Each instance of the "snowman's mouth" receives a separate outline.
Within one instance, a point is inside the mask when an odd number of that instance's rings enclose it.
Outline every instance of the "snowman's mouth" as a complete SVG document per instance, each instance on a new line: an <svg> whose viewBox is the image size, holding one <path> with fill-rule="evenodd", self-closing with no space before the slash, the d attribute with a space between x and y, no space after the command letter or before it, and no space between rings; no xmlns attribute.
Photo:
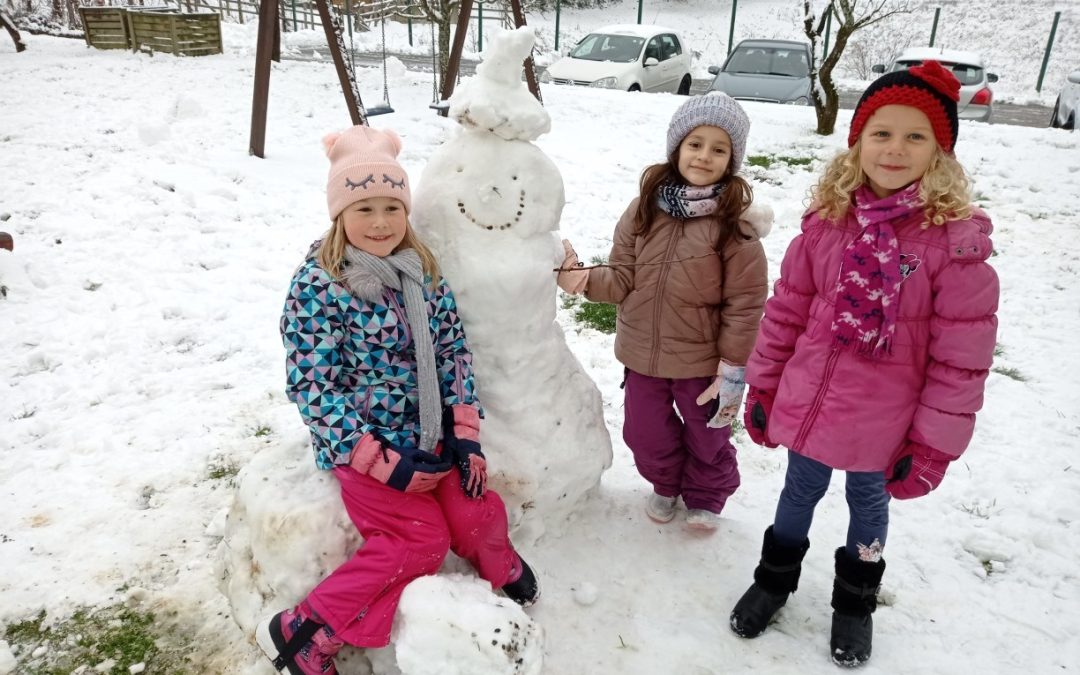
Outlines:
<svg viewBox="0 0 1080 675"><path fill-rule="evenodd" d="M525 207L525 190L520 190L518 206L515 216L509 221L497 224L484 222L476 218L466 207L463 200L459 199L457 205L461 214L474 224L483 229L491 231L496 230L506 230L519 223Z"/></svg>

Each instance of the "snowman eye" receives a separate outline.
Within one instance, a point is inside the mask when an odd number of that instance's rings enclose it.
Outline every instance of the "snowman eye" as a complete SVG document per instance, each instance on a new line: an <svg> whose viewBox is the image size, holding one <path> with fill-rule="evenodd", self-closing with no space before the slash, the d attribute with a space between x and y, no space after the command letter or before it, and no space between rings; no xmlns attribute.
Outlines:
<svg viewBox="0 0 1080 675"><path fill-rule="evenodd" d="M457 166L457 172L459 173L463 172L463 167L459 166L458 168Z"/></svg>
<svg viewBox="0 0 1080 675"><path fill-rule="evenodd" d="M518 178L515 174L513 177L512 175L512 180L516 181Z"/></svg>

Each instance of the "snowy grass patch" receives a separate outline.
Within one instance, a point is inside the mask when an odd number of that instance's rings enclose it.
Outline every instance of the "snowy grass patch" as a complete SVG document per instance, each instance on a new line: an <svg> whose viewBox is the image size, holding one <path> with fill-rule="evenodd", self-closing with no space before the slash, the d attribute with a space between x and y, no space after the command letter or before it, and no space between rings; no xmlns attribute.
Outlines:
<svg viewBox="0 0 1080 675"><path fill-rule="evenodd" d="M127 675L133 671L151 675L182 675L193 672L190 661L184 654L189 653L189 637L175 633L163 624L151 613L117 604L99 609L79 608L69 618L49 623L44 609L32 618L10 624L4 631L5 640L21 665L19 672L28 675L57 675L73 673L106 673L110 675Z"/></svg>

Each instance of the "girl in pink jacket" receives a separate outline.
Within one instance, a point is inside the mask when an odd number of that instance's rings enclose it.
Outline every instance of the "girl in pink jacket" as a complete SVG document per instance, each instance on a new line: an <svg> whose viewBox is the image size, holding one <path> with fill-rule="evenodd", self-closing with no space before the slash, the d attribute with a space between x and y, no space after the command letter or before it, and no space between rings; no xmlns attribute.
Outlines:
<svg viewBox="0 0 1080 675"><path fill-rule="evenodd" d="M964 452L971 438L995 344L999 282L987 260L991 253L990 220L970 203L968 178L952 153L958 132L957 105L959 81L935 61L882 76L867 89L854 112L847 150L834 159L812 193L813 202L787 251L746 370L745 425L753 441L770 447L787 446L789 462L773 525L765 531L761 558L752 584L731 612L730 624L735 634L752 639L761 633L796 588L815 506L826 492L833 469L845 471L850 518L846 545L836 550L830 654L839 666L858 666L870 659L876 593L885 567L882 552L886 539L890 498L905 499L923 496L939 485L950 462Z"/></svg>

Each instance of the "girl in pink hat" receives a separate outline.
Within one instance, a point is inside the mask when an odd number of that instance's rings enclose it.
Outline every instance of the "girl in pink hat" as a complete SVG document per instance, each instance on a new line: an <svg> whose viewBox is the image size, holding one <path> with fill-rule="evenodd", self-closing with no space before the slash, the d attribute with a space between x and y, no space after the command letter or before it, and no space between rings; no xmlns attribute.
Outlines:
<svg viewBox="0 0 1080 675"><path fill-rule="evenodd" d="M475 394L472 359L453 296L430 251L419 241L408 220L411 202L408 177L396 159L402 143L393 131L358 126L323 139L331 164L326 192L332 228L312 249L293 277L280 325L286 351L287 392L309 427L316 464L337 478L346 510L365 541L361 548L294 607L265 618L256 629L257 642L278 669L294 675L334 675L334 656L344 643L362 647L387 646L393 616L404 587L415 578L437 572L449 549L470 562L485 580L523 606L531 605L540 595L536 577L510 544L505 506L497 494L486 488L486 462L479 443L480 408Z"/></svg>

